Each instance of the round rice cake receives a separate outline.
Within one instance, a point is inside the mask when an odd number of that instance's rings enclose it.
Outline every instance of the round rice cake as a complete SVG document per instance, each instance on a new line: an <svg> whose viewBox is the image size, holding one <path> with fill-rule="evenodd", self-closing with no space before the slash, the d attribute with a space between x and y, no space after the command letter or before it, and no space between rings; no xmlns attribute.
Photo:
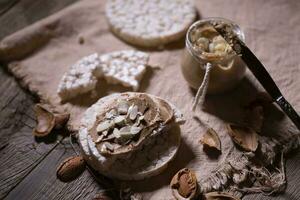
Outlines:
<svg viewBox="0 0 300 200"><path fill-rule="evenodd" d="M106 16L112 31L119 37L125 41L132 44L145 47L156 47L179 39L184 36L187 30L196 18L196 10L191 0L111 0L107 2L106 9Z"/></svg>
<svg viewBox="0 0 300 200"><path fill-rule="evenodd" d="M137 180L142 179L156 175L162 172L167 167L169 162L174 158L180 145L180 132L178 129L178 125L184 121L181 113L175 106L166 101L172 108L174 111L175 124L174 123L168 132L168 128L163 128L161 134L147 141L139 150L130 152L130 153L123 156L112 156L114 155L107 156L103 155L96 146L96 144L91 135L90 130L96 122L100 114L107 106L109 104L117 99L123 99L138 94L145 94L141 93L126 92L128 93L114 94L102 98L85 112L84 116L82 119L79 131L79 143L81 147L84 158L95 170L109 177L125 180ZM149 94L149 97L159 101L164 101L164 100Z"/></svg>

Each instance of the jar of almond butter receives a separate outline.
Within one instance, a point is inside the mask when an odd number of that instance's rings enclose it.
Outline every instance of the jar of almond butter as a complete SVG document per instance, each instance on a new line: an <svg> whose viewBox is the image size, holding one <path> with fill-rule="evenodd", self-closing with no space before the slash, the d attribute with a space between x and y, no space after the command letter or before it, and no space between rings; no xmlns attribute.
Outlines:
<svg viewBox="0 0 300 200"><path fill-rule="evenodd" d="M210 76L207 88L207 92L211 94L221 93L234 88L245 75L246 67L244 63L239 56L235 53L227 42L218 33L211 25L211 22L222 22L229 26L237 36L244 42L244 34L238 25L229 20L221 18L205 18L207 19L200 20L191 25L187 32L186 39L186 46L183 53L181 66L184 77L191 87L195 89L198 89L202 82L206 71L205 67L207 63L211 64Z"/></svg>

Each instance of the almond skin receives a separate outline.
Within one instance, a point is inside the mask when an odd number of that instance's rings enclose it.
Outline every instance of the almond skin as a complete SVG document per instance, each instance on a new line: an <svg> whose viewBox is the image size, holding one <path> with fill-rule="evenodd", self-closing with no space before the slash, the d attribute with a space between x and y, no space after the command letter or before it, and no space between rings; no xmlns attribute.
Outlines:
<svg viewBox="0 0 300 200"><path fill-rule="evenodd" d="M86 164L82 156L73 156L66 159L61 163L57 169L57 178L64 182L68 182L73 180L75 179L85 170Z"/></svg>

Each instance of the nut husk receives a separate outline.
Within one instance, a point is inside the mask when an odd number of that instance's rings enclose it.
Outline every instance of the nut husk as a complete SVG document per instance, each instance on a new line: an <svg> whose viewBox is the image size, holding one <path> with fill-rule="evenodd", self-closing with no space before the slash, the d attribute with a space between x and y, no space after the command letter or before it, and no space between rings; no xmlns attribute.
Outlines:
<svg viewBox="0 0 300 200"><path fill-rule="evenodd" d="M228 193L224 192L212 192L204 194L204 199L207 200L240 200L240 198L234 196Z"/></svg>
<svg viewBox="0 0 300 200"><path fill-rule="evenodd" d="M37 121L37 124L33 131L33 135L37 137L43 137L49 135L51 131L55 128L58 129L62 128L66 124L69 119L70 115L69 113L58 113L52 112L48 106L44 104L36 104L34 108L35 113Z"/></svg>
<svg viewBox="0 0 300 200"><path fill-rule="evenodd" d="M175 174L175 175L172 179L170 185L172 189L173 196L177 199L181 200L182 199L193 199L197 198L198 194L198 186L196 176L194 172L187 168L183 168Z"/></svg>
<svg viewBox="0 0 300 200"><path fill-rule="evenodd" d="M227 124L227 126L228 132L235 144L239 145L243 150L252 152L256 151L256 150L258 146L258 141L256 132L252 129L248 127L238 125L234 124Z"/></svg>
<svg viewBox="0 0 300 200"><path fill-rule="evenodd" d="M85 170L86 164L82 156L73 156L66 159L61 163L57 169L57 178L64 182L68 182L73 180L75 179Z"/></svg>
<svg viewBox="0 0 300 200"><path fill-rule="evenodd" d="M221 143L217 133L211 128L209 128L200 140L200 141L204 146L205 147L211 148L216 150L221 151Z"/></svg>
<svg viewBox="0 0 300 200"><path fill-rule="evenodd" d="M33 133L36 137L40 137L47 136L55 126L55 117L53 113L49 111L46 107L41 104L36 104L34 108L37 121L37 124L33 131Z"/></svg>

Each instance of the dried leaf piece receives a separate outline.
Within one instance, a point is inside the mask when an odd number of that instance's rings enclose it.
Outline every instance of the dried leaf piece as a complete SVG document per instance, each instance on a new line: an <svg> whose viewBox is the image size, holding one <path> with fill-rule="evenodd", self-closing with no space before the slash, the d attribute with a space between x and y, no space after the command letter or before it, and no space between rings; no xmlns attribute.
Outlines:
<svg viewBox="0 0 300 200"><path fill-rule="evenodd" d="M184 168L177 172L173 178L172 179L170 185L172 189L172 192L175 198L178 199L194 199L197 197L198 193L198 186L196 177L195 173L187 168Z"/></svg>
<svg viewBox="0 0 300 200"><path fill-rule="evenodd" d="M228 193L224 192L212 192L204 194L204 199L207 200L240 200L240 198L234 196Z"/></svg>
<svg viewBox="0 0 300 200"><path fill-rule="evenodd" d="M256 132L252 129L251 128L233 124L227 124L227 126L228 132L234 142L246 151L252 151L252 152L256 151L256 150L258 146L258 141Z"/></svg>
<svg viewBox="0 0 300 200"><path fill-rule="evenodd" d="M204 146L205 147L212 148L216 150L221 151L221 143L217 133L211 128L209 128L200 140L200 141Z"/></svg>
<svg viewBox="0 0 300 200"><path fill-rule="evenodd" d="M85 169L86 164L82 156L73 156L68 158L61 163L57 169L57 178L64 182L68 182L73 180L77 178Z"/></svg>
<svg viewBox="0 0 300 200"><path fill-rule="evenodd" d="M46 107L41 104L36 104L34 108L37 121L37 124L33 131L33 133L36 137L40 137L47 136L55 126L55 117L53 113L49 111Z"/></svg>

